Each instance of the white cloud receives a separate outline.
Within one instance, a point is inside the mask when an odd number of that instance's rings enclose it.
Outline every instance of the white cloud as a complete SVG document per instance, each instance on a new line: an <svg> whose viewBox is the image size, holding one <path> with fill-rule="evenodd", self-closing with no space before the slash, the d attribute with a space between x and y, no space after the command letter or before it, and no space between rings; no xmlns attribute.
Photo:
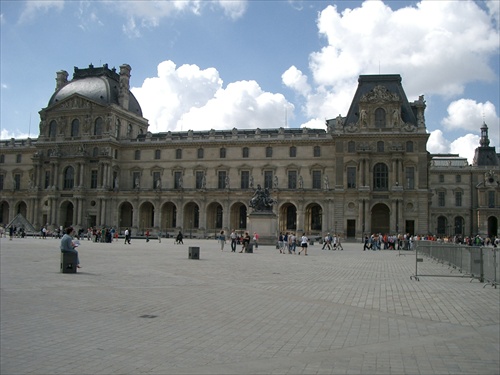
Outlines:
<svg viewBox="0 0 500 375"><path fill-rule="evenodd" d="M446 153L450 153L450 143L446 140L442 131L440 130L436 130L431 132L429 138L427 142L427 149L431 154L438 153L444 154Z"/></svg>
<svg viewBox="0 0 500 375"><path fill-rule="evenodd" d="M492 103L488 101L485 103L478 103L474 100L470 99L460 99L450 103L447 110L448 116L442 120L442 124L448 129L463 129L473 131L477 131L483 122L490 125L497 124L500 120L497 115L495 107Z"/></svg>
<svg viewBox="0 0 500 375"><path fill-rule="evenodd" d="M240 81L229 84L226 88L221 87L223 83L216 69L212 68L201 70L197 65L182 65L178 69L172 61L165 61L158 65L158 76L146 79L141 87L131 89L141 104L144 116L149 120L151 132L193 130L244 128L260 128L285 126L285 116L293 118L293 105L287 102L283 95L264 92L255 81Z"/></svg>
<svg viewBox="0 0 500 375"><path fill-rule="evenodd" d="M32 1L26 1L25 6L21 14L19 19L19 23L29 22L38 16L39 16L53 10L60 11L64 8L64 0L34 0Z"/></svg>
<svg viewBox="0 0 500 375"><path fill-rule="evenodd" d="M123 27L123 31L131 37L137 37L141 35L141 29L151 29L159 26L162 19L174 17L184 13L191 13L199 16L206 7L215 11L222 10L225 16L234 20L241 18L244 14L247 8L247 0L236 0L232 1L220 0L209 1L193 0L177 0L175 1L128 1L108 2L119 12L125 15L127 19L126 23Z"/></svg>
<svg viewBox="0 0 500 375"><path fill-rule="evenodd" d="M462 157L466 157L469 163L472 164L473 159L476 147L479 147L479 143L480 137L472 134L468 134L455 140L450 144L450 153L458 154Z"/></svg>
<svg viewBox="0 0 500 375"><path fill-rule="evenodd" d="M492 81L496 76L490 65L490 58L498 53L499 32L493 25L492 17L472 1L422 1L415 7L406 7L394 11L382 1L364 1L361 7L339 13L336 6L328 6L319 14L317 23L320 36L326 37L327 45L320 50L311 54L309 66L314 84L313 90L328 92L333 102L343 95L346 84L353 85L360 74L399 73L403 76L405 89L409 98L422 94L459 95L463 92L466 84L478 81ZM293 89L299 89L292 82L283 80L284 84ZM345 114L349 104L342 100L345 107L339 111ZM313 104L311 108L322 108ZM315 100L315 96L311 95L311 100Z"/></svg>

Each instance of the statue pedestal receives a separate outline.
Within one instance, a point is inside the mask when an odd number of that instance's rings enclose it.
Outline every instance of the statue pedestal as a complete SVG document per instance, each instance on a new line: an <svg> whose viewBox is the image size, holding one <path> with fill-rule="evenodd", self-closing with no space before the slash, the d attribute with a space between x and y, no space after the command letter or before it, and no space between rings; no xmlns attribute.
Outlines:
<svg viewBox="0 0 500 375"><path fill-rule="evenodd" d="M258 241L259 245L276 245L277 241L277 218L275 214L271 211L256 211L258 212L253 212L248 215L248 231L251 238L253 238L253 233L255 232L260 236Z"/></svg>

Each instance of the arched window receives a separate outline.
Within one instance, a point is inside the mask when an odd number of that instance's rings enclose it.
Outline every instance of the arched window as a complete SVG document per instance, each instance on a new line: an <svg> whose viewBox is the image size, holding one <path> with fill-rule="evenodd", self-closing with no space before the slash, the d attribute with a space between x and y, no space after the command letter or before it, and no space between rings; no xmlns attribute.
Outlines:
<svg viewBox="0 0 500 375"><path fill-rule="evenodd" d="M382 141L378 141L377 144L377 152L384 152L384 142Z"/></svg>
<svg viewBox="0 0 500 375"><path fill-rule="evenodd" d="M380 128L382 128L386 126L386 114L385 110L381 108L377 108L375 111L375 127Z"/></svg>
<svg viewBox="0 0 500 375"><path fill-rule="evenodd" d="M71 127L71 137L78 137L79 135L79 121L78 119L74 119L72 122Z"/></svg>
<svg viewBox="0 0 500 375"><path fill-rule="evenodd" d="M52 138L56 137L57 131L57 122L54 120L52 120L49 125L49 137Z"/></svg>
<svg viewBox="0 0 500 375"><path fill-rule="evenodd" d="M437 235L446 235L447 221L446 217L442 216L439 216L437 219L437 225L436 232L437 230Z"/></svg>
<svg viewBox="0 0 500 375"><path fill-rule="evenodd" d="M406 144L406 152L413 152L414 150L414 143L411 141L407 141Z"/></svg>
<svg viewBox="0 0 500 375"><path fill-rule="evenodd" d="M384 191L388 190L388 169L386 165L382 163L379 163L374 166L373 175L373 182L374 190L380 191Z"/></svg>
<svg viewBox="0 0 500 375"><path fill-rule="evenodd" d="M99 117L95 120L94 131L94 135L96 136L100 136L102 135L103 121L101 117Z"/></svg>
<svg viewBox="0 0 500 375"><path fill-rule="evenodd" d="M118 138L120 137L121 127L121 123L119 119L118 118L116 122L115 133L115 137Z"/></svg>
<svg viewBox="0 0 500 375"><path fill-rule="evenodd" d="M459 216L455 217L455 235L462 235L465 233L463 232L464 226L464 221L463 217Z"/></svg>
<svg viewBox="0 0 500 375"><path fill-rule="evenodd" d="M353 141L349 141L347 147L348 154L349 153L355 153L355 142Z"/></svg>
<svg viewBox="0 0 500 375"><path fill-rule="evenodd" d="M74 169L71 165L64 170L64 176L63 189L72 189L74 186Z"/></svg>

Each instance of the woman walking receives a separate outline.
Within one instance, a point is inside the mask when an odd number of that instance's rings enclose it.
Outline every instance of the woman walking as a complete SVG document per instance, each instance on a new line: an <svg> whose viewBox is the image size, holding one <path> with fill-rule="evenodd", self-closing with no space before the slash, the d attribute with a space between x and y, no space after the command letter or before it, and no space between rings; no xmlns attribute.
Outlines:
<svg viewBox="0 0 500 375"><path fill-rule="evenodd" d="M307 255L307 251L309 239L307 238L305 233L304 232L301 238L301 250L298 252L299 256L301 252L304 251L304 255L308 256Z"/></svg>

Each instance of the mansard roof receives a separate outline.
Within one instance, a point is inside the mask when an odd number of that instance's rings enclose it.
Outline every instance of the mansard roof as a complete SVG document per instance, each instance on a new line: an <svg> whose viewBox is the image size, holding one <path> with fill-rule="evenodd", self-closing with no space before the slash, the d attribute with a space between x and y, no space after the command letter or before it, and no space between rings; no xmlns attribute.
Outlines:
<svg viewBox="0 0 500 375"><path fill-rule="evenodd" d="M417 125L417 121L416 116L407 98L401 83L403 78L398 74L390 74L388 75L360 75L358 81L358 87L354 96L344 123L347 125L357 123L360 115L359 104L362 99L369 97L376 87L381 86L387 90L385 94L395 100L398 98L401 102L401 119L406 123Z"/></svg>

